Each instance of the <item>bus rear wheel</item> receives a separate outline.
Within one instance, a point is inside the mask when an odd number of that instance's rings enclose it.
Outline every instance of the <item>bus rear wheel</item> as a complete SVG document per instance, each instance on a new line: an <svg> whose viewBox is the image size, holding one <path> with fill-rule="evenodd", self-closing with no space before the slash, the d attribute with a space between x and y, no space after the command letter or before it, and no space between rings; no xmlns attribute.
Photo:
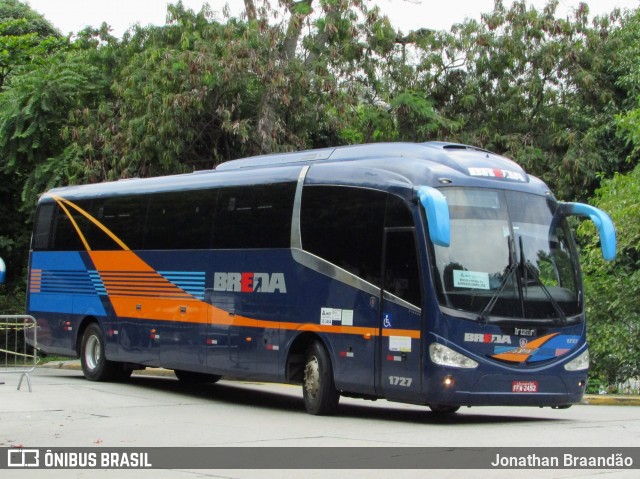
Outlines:
<svg viewBox="0 0 640 479"><path fill-rule="evenodd" d="M85 330L82 339L80 356L83 373L86 379L93 381L106 381L123 380L130 377L132 370L127 368L121 363L106 360L104 340L101 329L98 324L92 322Z"/></svg>
<svg viewBox="0 0 640 479"><path fill-rule="evenodd" d="M308 413L314 415L329 415L336 412L340 396L339 392L335 388L331 363L328 353L322 344L315 342L308 347L305 357L305 363L303 379L303 395L305 408Z"/></svg>

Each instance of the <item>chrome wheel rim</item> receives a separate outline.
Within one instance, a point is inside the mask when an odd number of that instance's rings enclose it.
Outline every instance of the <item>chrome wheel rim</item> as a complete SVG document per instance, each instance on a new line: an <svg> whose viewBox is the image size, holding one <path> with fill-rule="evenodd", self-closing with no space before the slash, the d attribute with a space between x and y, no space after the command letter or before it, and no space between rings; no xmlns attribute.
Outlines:
<svg viewBox="0 0 640 479"><path fill-rule="evenodd" d="M320 387L320 369L318 360L316 356L311 357L305 366L304 377L304 381L305 389L310 398L315 398L317 394Z"/></svg>
<svg viewBox="0 0 640 479"><path fill-rule="evenodd" d="M85 349L85 362L87 366L90 370L94 370L98 365L101 359L100 342L98 338L94 334L88 338Z"/></svg>

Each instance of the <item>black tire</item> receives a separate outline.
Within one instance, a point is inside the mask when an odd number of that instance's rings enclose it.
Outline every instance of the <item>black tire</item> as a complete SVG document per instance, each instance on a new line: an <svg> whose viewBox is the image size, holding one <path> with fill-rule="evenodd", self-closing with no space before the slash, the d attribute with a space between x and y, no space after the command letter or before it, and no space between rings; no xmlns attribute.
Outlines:
<svg viewBox="0 0 640 479"><path fill-rule="evenodd" d="M433 405L429 405L430 408L433 413L437 415L446 416L451 415L457 412L460 408L459 406L455 406L439 405L435 404Z"/></svg>
<svg viewBox="0 0 640 479"><path fill-rule="evenodd" d="M98 324L92 323L86 328L82 337L80 356L83 373L86 379L93 381L110 381L127 379L131 374L131 369L125 369L123 364L107 360L105 355L104 338L101 329Z"/></svg>
<svg viewBox="0 0 640 479"><path fill-rule="evenodd" d="M308 347L305 356L305 364L303 378L303 395L305 408L308 413L314 415L330 415L336 412L340 396L335 387L331 362L328 353L322 344L315 342Z"/></svg>
<svg viewBox="0 0 640 479"><path fill-rule="evenodd" d="M175 375L179 379L181 383L188 384L210 384L218 382L223 376L218 375L203 373L180 370L174 370Z"/></svg>

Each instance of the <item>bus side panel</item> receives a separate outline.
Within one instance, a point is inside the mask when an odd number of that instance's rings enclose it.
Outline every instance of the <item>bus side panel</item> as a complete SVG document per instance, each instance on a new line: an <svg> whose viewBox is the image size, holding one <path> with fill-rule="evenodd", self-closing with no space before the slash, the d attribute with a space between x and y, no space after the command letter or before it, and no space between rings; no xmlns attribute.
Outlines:
<svg viewBox="0 0 640 479"><path fill-rule="evenodd" d="M322 274L299 263L295 262L293 281L287 284L288 290L295 305L293 315L282 324L284 348L287 353L294 340L302 333L316 334L324 344L331 357L336 387L341 390L357 394L374 395L374 355L376 350L378 313L379 302L377 296L330 277L330 267L327 274ZM284 364L280 367L284 372Z"/></svg>
<svg viewBox="0 0 640 479"><path fill-rule="evenodd" d="M87 266L87 258L80 252L33 252L31 256L27 303L27 312L38 319L39 332L38 339L39 346L44 352L75 356L76 352L76 337L80 321L86 317L105 318L107 314L98 276L91 266Z"/></svg>
<svg viewBox="0 0 640 479"><path fill-rule="evenodd" d="M42 350L75 356L76 335L81 321L91 316L100 322L105 337L107 358L111 360L267 380L285 380L285 363L287 348L300 332L311 332L326 337L326 345L332 357L337 387L348 392L370 395L375 394L373 365L377 338L378 297L311 270L294 261L290 250L175 251L33 252L28 310L40 320Z"/></svg>

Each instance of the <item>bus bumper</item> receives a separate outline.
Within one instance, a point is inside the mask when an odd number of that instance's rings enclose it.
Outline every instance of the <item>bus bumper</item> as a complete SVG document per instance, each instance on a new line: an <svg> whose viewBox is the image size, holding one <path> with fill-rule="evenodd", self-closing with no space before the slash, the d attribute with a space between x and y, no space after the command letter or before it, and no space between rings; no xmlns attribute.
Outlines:
<svg viewBox="0 0 640 479"><path fill-rule="evenodd" d="M440 372L430 378L425 393L425 402L430 405L465 406L565 406L580 403L585 391L587 379L586 370L576 373L559 375L549 374L530 374L512 373L475 375L454 370Z"/></svg>

